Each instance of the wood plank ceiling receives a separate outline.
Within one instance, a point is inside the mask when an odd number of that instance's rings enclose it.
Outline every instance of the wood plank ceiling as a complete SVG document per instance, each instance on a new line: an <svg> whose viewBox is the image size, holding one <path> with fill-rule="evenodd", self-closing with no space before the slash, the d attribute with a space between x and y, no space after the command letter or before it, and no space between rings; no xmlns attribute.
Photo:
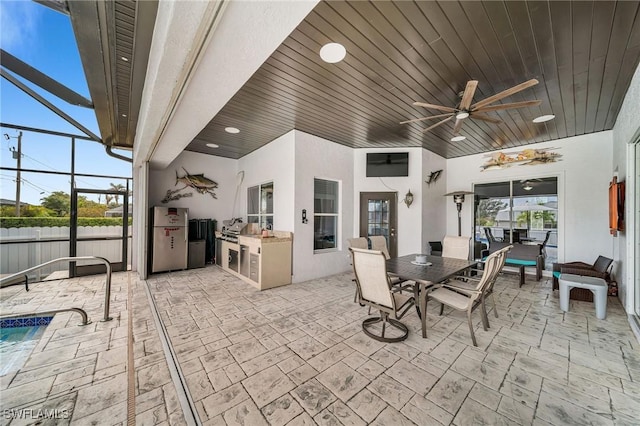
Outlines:
<svg viewBox="0 0 640 426"><path fill-rule="evenodd" d="M107 2L66 1L78 46L103 143L117 148L132 149L134 141L149 53L158 3L150 1L122 0L115 0Z"/></svg>
<svg viewBox="0 0 640 426"><path fill-rule="evenodd" d="M321 2L190 144L187 150L239 159L294 128L354 148L385 147L423 147L446 158L451 158L611 129L640 58L640 1L460 1L375 1ZM504 99L503 103L537 99L542 101L540 106L487 113L503 121L500 125L466 119L460 133L468 138L460 142L450 142L455 119L423 134L433 120L401 125L400 121L442 113L411 105L416 101L455 107L468 79L479 80L474 103L531 78L539 79L540 84ZM323 62L317 53L327 42L339 42L346 47L347 57L336 65ZM532 123L532 119L543 114L556 114L555 120L539 124ZM240 134L228 134L223 129L230 126L240 129ZM219 144L217 149L207 148L206 143Z"/></svg>

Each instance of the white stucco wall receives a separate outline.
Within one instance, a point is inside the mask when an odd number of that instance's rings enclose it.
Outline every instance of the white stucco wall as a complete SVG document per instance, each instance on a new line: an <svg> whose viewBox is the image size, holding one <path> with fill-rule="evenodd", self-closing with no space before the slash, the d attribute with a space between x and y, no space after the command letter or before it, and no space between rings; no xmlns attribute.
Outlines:
<svg viewBox="0 0 640 426"><path fill-rule="evenodd" d="M446 203L452 203L451 198L442 196L446 193L446 175L445 170L447 166L447 162L445 158L438 155L427 150L423 149L422 154L422 240L421 246L424 251L429 241L442 241L445 234L447 221L446 212ZM426 181L432 171L443 170L439 178L434 182L427 184Z"/></svg>
<svg viewBox="0 0 640 426"><path fill-rule="evenodd" d="M235 189L237 166L237 160L192 152L184 151L165 169L159 170L151 170L149 174L149 207L160 206L185 207L189 208L189 218L210 218L218 220L218 230L220 230L223 220L230 218ZM164 204L160 201L165 197L167 190L175 190L183 186L179 183L176 187L176 171L179 176L185 175L184 167L192 174L198 174L202 173L208 178L218 183L218 187L215 191L216 199L207 194L200 194L190 188L179 193L193 192L192 196Z"/></svg>
<svg viewBox="0 0 640 426"><path fill-rule="evenodd" d="M359 217L360 213L359 200L361 192L397 192L398 197L397 216L398 256L414 253L418 253L423 251L422 209L420 207L423 203L423 157L422 148L382 148L378 149L358 149L354 151L354 198L353 237L359 236ZM409 177L366 177L366 156L367 152L409 152ZM411 207L407 209L406 204L400 202L409 189L413 193L414 201Z"/></svg>
<svg viewBox="0 0 640 426"><path fill-rule="evenodd" d="M354 236L353 224L354 210L353 160L354 150L303 132L295 131L295 199L294 218L295 227L294 240L294 282L300 282L341 272L350 268L345 240ZM334 251L314 253L314 178L340 181L341 195L339 226L340 231L339 248ZM302 208L307 210L308 223L302 224Z"/></svg>
<svg viewBox="0 0 640 426"><path fill-rule="evenodd" d="M447 192L458 190L472 190L473 184L495 182L507 180L554 176L558 176L558 255L559 261L582 261L593 263L599 254L612 258L614 243L608 229L608 186L612 176L612 132L608 131L505 150L505 152L513 152L528 148L552 148L564 157L559 162L533 166L523 166L517 165L506 169L481 172L480 166L486 161L485 153L447 160ZM462 235L473 235L473 203L466 199L462 209ZM446 204L447 212L447 234L457 234L457 212L453 201Z"/></svg>
<svg viewBox="0 0 640 426"><path fill-rule="evenodd" d="M626 180L626 206L625 210L626 230L619 233L614 243L614 258L617 264L616 273L619 289L619 297L627 312L631 314L634 308L633 303L635 292L640 290L634 287L634 273L635 257L640 255L634 247L634 235L638 212L636 207L638 202L635 197L637 187L640 183L633 175L633 171L628 169L629 161L635 161L634 157L629 159L629 144L634 143L640 136L640 65L636 70L613 129L613 159L612 168L618 175L618 180ZM635 164L636 169L640 168L639 164Z"/></svg>
<svg viewBox="0 0 640 426"><path fill-rule="evenodd" d="M295 181L294 177L295 169L294 142L295 131L291 131L268 144L238 160L238 171L244 171L244 178L239 195L238 205L236 210L241 218L246 221L247 216L247 188L272 181L274 185L273 199L274 207L274 230L294 232L294 195Z"/></svg>

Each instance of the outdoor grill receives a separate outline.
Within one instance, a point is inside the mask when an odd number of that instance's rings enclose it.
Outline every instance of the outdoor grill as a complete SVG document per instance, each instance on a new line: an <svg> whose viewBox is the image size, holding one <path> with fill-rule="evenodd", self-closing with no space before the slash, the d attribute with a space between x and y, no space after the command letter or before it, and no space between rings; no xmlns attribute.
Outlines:
<svg viewBox="0 0 640 426"><path fill-rule="evenodd" d="M234 243L238 243L238 236L245 233L245 229L247 224L235 221L236 220L223 220L222 235L222 240Z"/></svg>

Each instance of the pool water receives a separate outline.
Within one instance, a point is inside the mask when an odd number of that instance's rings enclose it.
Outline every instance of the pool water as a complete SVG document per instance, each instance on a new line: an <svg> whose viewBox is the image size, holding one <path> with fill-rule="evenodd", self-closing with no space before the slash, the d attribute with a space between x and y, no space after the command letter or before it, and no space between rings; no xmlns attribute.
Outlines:
<svg viewBox="0 0 640 426"><path fill-rule="evenodd" d="M34 326L22 326L6 327L0 328L0 376L3 376L12 371L16 371L22 367L33 350L46 329L46 325L38 325Z"/></svg>

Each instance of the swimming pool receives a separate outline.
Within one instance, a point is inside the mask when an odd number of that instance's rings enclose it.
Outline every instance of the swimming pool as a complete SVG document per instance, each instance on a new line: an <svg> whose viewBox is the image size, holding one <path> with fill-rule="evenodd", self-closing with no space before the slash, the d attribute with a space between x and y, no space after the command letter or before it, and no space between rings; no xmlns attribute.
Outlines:
<svg viewBox="0 0 640 426"><path fill-rule="evenodd" d="M44 332L47 326L53 317L26 317L18 318L4 319L0 320L0 357L2 361L0 368L0 376L19 369L24 363Z"/></svg>

